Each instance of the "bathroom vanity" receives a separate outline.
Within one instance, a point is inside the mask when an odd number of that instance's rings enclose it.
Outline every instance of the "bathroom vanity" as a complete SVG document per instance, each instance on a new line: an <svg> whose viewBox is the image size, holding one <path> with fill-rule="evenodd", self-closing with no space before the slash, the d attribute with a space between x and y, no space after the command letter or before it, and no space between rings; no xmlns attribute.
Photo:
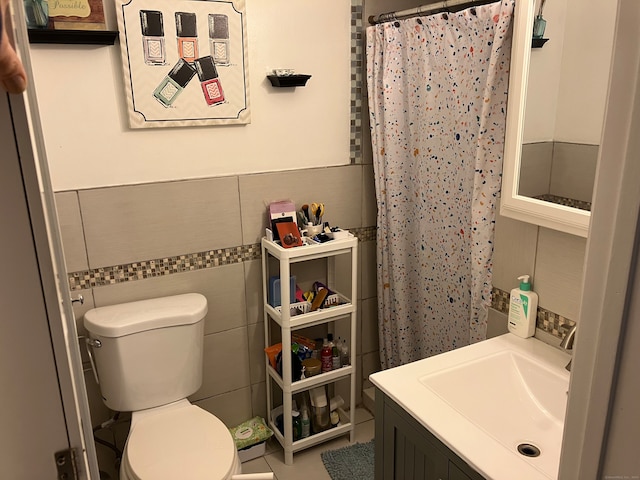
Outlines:
<svg viewBox="0 0 640 480"><path fill-rule="evenodd" d="M472 469L469 465L427 430L381 390L377 389L375 419L376 423L375 438L375 480L390 479L401 479L428 480L432 479L447 480L485 480L485 478Z"/></svg>
<svg viewBox="0 0 640 480"><path fill-rule="evenodd" d="M570 358L568 354L534 338L522 339L509 333L439 355L373 374L369 377L376 387L376 480L402 478L453 480L547 480L557 478L570 373L564 368Z"/></svg>

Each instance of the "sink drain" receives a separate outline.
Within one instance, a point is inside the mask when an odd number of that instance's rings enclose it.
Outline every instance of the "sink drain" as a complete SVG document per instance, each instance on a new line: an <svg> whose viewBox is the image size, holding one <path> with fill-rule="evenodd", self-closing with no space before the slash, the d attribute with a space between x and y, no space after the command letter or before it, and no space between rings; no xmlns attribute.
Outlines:
<svg viewBox="0 0 640 480"><path fill-rule="evenodd" d="M517 449L519 453L525 456L530 457L535 457L539 456L541 452L539 448L532 444L527 443L523 443L519 445L518 445Z"/></svg>

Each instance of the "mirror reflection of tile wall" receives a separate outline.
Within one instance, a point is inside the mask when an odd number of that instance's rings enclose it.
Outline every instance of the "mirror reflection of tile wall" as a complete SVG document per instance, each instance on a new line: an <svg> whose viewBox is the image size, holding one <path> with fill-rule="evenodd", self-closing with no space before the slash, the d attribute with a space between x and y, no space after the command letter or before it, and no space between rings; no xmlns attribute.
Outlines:
<svg viewBox="0 0 640 480"><path fill-rule="evenodd" d="M519 189L518 193L524 196L542 199L583 209L590 210L599 145L590 145L551 141L525 144L522 149L521 170Z"/></svg>

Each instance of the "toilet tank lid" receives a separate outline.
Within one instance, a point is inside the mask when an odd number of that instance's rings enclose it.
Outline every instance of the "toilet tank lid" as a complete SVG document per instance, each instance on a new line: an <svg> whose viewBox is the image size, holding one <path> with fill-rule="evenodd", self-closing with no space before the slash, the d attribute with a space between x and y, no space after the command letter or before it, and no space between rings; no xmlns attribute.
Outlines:
<svg viewBox="0 0 640 480"><path fill-rule="evenodd" d="M106 337L119 337L144 331L167 327L194 324L203 319L207 312L207 300L203 295L194 293L185 294L139 301L96 308L84 313L84 327L91 333Z"/></svg>

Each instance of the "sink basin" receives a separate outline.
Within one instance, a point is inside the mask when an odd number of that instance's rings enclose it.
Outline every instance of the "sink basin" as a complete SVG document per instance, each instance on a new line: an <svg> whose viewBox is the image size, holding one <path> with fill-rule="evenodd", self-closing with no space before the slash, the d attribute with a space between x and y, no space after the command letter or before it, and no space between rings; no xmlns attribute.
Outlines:
<svg viewBox="0 0 640 480"><path fill-rule="evenodd" d="M569 354L533 338L523 339L508 333L482 342L370 375L371 381L448 447L484 477L491 480L545 480L557 478L562 440L570 373L564 369L570 358Z"/></svg>
<svg viewBox="0 0 640 480"><path fill-rule="evenodd" d="M517 452L519 445L523 445L521 456L552 479L557 474L568 389L568 376L559 374L513 350L505 350L498 353L470 361L420 378L420 382L475 425L482 429L507 448Z"/></svg>

